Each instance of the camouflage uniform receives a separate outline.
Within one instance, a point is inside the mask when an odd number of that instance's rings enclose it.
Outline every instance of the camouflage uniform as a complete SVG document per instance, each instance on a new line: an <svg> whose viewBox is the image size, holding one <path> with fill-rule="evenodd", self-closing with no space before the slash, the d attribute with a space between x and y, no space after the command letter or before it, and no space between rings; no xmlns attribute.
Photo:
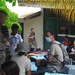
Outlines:
<svg viewBox="0 0 75 75"><path fill-rule="evenodd" d="M6 44L5 46L6 42L5 44L5 38L4 38L2 33L1 32L1 26L0 28L0 71L1 69L1 65L5 60L6 55L5 54Z"/></svg>
<svg viewBox="0 0 75 75"><path fill-rule="evenodd" d="M32 45L34 46L34 50L38 49L37 48L37 42L36 44L35 33L30 33L29 36L30 37L34 36L34 38L33 39L29 39L28 41L30 49L31 49Z"/></svg>

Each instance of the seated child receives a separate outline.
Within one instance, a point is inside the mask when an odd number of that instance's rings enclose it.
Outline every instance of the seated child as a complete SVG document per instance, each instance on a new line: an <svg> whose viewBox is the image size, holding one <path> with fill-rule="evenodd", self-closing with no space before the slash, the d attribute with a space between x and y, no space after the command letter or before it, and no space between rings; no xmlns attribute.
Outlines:
<svg viewBox="0 0 75 75"><path fill-rule="evenodd" d="M43 69L47 67L47 61L44 59L40 59L42 60L36 60L36 62L35 63L38 68L39 69Z"/></svg>
<svg viewBox="0 0 75 75"><path fill-rule="evenodd" d="M42 60L36 60L36 62L35 63L38 68L37 67L37 71L41 72L35 75L44 75L47 65L47 61L44 59L40 59Z"/></svg>

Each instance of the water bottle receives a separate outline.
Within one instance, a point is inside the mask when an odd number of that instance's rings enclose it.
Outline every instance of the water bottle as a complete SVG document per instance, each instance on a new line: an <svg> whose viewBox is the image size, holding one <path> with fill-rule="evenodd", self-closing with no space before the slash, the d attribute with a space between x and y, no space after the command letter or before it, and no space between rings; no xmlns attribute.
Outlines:
<svg viewBox="0 0 75 75"><path fill-rule="evenodd" d="M47 52L47 57L46 57L48 61L49 52L50 54L50 49L48 49Z"/></svg>
<svg viewBox="0 0 75 75"><path fill-rule="evenodd" d="M69 63L69 65L72 65L72 58L70 58Z"/></svg>
<svg viewBox="0 0 75 75"><path fill-rule="evenodd" d="M50 53L50 49L48 49L48 55Z"/></svg>

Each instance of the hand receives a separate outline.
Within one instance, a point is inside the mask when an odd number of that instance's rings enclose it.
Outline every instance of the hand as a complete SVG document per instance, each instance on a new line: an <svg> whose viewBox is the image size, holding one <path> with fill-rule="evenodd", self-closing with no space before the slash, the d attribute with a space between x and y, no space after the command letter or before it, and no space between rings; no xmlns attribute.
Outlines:
<svg viewBox="0 0 75 75"><path fill-rule="evenodd" d="M6 46L10 46L10 42L8 41L6 41Z"/></svg>
<svg viewBox="0 0 75 75"><path fill-rule="evenodd" d="M35 36L31 36L32 40L34 37Z"/></svg>

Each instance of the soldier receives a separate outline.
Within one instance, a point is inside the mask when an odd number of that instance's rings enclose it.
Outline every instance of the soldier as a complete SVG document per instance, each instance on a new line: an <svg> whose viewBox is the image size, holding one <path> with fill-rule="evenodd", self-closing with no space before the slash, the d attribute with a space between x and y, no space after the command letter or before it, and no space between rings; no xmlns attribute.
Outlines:
<svg viewBox="0 0 75 75"><path fill-rule="evenodd" d="M32 45L34 46L34 51L36 51L37 47L37 45L35 37L35 33L34 28L31 28L31 31L29 35L28 36L28 41L30 49L31 49Z"/></svg>
<svg viewBox="0 0 75 75"><path fill-rule="evenodd" d="M1 64L5 61L6 55L5 53L6 47L6 41L8 41L9 35L8 30L6 26L3 26L4 21L5 22L7 15L7 13L5 11L1 10L0 10L0 71L1 69ZM9 45L9 43L7 43L8 47Z"/></svg>

